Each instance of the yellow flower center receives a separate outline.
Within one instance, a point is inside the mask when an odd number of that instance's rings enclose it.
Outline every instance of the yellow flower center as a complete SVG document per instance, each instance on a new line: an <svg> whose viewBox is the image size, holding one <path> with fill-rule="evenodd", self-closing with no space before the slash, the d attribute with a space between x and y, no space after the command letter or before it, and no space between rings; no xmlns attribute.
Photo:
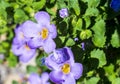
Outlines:
<svg viewBox="0 0 120 84"><path fill-rule="evenodd" d="M42 39L46 39L48 36L48 29L47 28L43 28L41 32Z"/></svg>
<svg viewBox="0 0 120 84"><path fill-rule="evenodd" d="M70 65L68 64L64 64L61 69L64 74L68 74L70 71Z"/></svg>
<svg viewBox="0 0 120 84"><path fill-rule="evenodd" d="M25 47L25 49L29 51L30 49L31 48L27 45L23 46Z"/></svg>

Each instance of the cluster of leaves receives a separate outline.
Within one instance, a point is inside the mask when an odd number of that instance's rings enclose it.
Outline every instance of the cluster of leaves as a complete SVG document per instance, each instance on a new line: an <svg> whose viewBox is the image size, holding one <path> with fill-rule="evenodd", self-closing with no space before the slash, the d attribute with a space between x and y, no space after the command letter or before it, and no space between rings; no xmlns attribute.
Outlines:
<svg viewBox="0 0 120 84"><path fill-rule="evenodd" d="M13 55L13 54L10 49L11 49L11 44L13 36L14 38L14 33L13 31L16 26L22 23L27 20L34 20L33 18L35 13L42 10L47 11L51 16L51 23L52 23L56 24L57 28L58 36L55 40L58 49L62 47L67 46L71 47L75 57L75 61L82 63L84 67L84 72L82 77L78 81L77 79L77 84L85 83L86 84L94 84L101 83L99 84L106 83L119 84L120 80L120 50L119 52L120 46L120 36L119 38L120 32L120 15L119 17L120 12L115 12L109 7L110 1L108 0L0 0L0 11L1 9L0 16L0 54L4 54L5 56L5 62L6 60L9 62L9 66L13 66L14 67L18 62L17 57ZM63 8L67 8L69 12L69 17L64 18L64 19L60 18L59 14L59 10ZM45 56L45 54L38 51L39 55L36 59L37 67L41 67L40 64L41 64L39 60L41 59L41 56ZM30 66L28 66L28 72L32 72L29 70L36 71L37 68ZM82 50L81 43L85 43L85 50ZM77 41L73 41L76 36L79 40ZM6 36L6 39L2 40L2 36Z"/></svg>

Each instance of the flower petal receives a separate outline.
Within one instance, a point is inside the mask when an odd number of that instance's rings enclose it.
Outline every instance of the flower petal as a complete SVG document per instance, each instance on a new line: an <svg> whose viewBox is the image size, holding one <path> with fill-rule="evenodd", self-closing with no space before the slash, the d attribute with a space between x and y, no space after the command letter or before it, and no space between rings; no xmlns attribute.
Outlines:
<svg viewBox="0 0 120 84"><path fill-rule="evenodd" d="M39 24L43 25L50 24L50 17L48 13L44 11L40 11L42 12L38 12L35 14L35 18Z"/></svg>
<svg viewBox="0 0 120 84"><path fill-rule="evenodd" d="M74 63L74 64L71 68L71 72L76 80L77 79L78 79L82 76L83 68L82 64L78 63Z"/></svg>
<svg viewBox="0 0 120 84"><path fill-rule="evenodd" d="M24 44L25 40L21 39L18 37L14 37L13 42L13 44Z"/></svg>
<svg viewBox="0 0 120 84"><path fill-rule="evenodd" d="M74 63L74 57L71 49L67 47L65 47L66 51L66 53L70 56L70 60L69 60L71 65L75 64Z"/></svg>
<svg viewBox="0 0 120 84"><path fill-rule="evenodd" d="M37 24L31 21L26 21L26 22L22 24L22 30L24 34L25 37L38 37L40 29L40 25Z"/></svg>
<svg viewBox="0 0 120 84"><path fill-rule="evenodd" d="M46 53L49 53L53 51L56 47L56 45L54 41L50 38L46 39L46 41L44 43L43 48Z"/></svg>
<svg viewBox="0 0 120 84"><path fill-rule="evenodd" d="M35 49L31 50L28 52L23 53L19 58L20 61L24 62L28 62L35 54L35 50L33 50Z"/></svg>
<svg viewBox="0 0 120 84"><path fill-rule="evenodd" d="M30 38L22 38L15 36L13 40L13 43L11 44L19 45L19 46L24 44L30 40Z"/></svg>
<svg viewBox="0 0 120 84"><path fill-rule="evenodd" d="M74 77L72 75L68 75L65 79L65 81L61 84L76 84Z"/></svg>
<svg viewBox="0 0 120 84"><path fill-rule="evenodd" d="M19 27L15 28L14 32L15 30L15 36L17 37L21 37L20 33L22 33L22 29L21 24Z"/></svg>
<svg viewBox="0 0 120 84"><path fill-rule="evenodd" d="M41 84L41 81L39 75L35 73L32 73L29 78L28 81L29 79L30 84Z"/></svg>
<svg viewBox="0 0 120 84"><path fill-rule="evenodd" d="M51 55L50 55L46 58L45 59L45 64L49 69L54 70L59 70L60 65L59 65L54 61L54 57L52 53Z"/></svg>
<svg viewBox="0 0 120 84"><path fill-rule="evenodd" d="M43 40L39 38L34 38L30 40L29 40L28 44L30 47L31 48L38 48L43 45Z"/></svg>
<svg viewBox="0 0 120 84"><path fill-rule="evenodd" d="M19 57L19 60L23 62L28 62L35 54L36 50L34 49L29 49L29 50L24 47L24 45L23 45L20 50L21 54Z"/></svg>
<svg viewBox="0 0 120 84"><path fill-rule="evenodd" d="M17 56L21 54L21 50L19 45L13 44L12 45L12 52Z"/></svg>
<svg viewBox="0 0 120 84"><path fill-rule="evenodd" d="M57 34L56 26L53 24L49 25L47 25L48 31L49 29L49 34L51 38L56 38Z"/></svg>
<svg viewBox="0 0 120 84"><path fill-rule="evenodd" d="M113 10L117 12L120 11L120 0L112 0L110 4L110 6Z"/></svg>
<svg viewBox="0 0 120 84"><path fill-rule="evenodd" d="M49 79L49 74L47 72L43 72L45 73L42 73L41 78L42 82L46 83Z"/></svg>
<svg viewBox="0 0 120 84"><path fill-rule="evenodd" d="M13 43L16 44L23 44L26 40L27 39L23 36L25 35L23 34L21 25L14 30L15 32L15 38L13 39Z"/></svg>
<svg viewBox="0 0 120 84"><path fill-rule="evenodd" d="M59 71L52 71L49 75L51 81L58 84L60 84L64 81L63 77L64 79L64 75Z"/></svg>
<svg viewBox="0 0 120 84"><path fill-rule="evenodd" d="M70 59L70 57L67 52L66 48L60 48L62 49L54 50L53 53L54 57L54 61L58 64L63 64L64 63Z"/></svg>
<svg viewBox="0 0 120 84"><path fill-rule="evenodd" d="M68 9L66 8L61 8L63 9L59 10L59 14L61 18L69 17L68 16Z"/></svg>

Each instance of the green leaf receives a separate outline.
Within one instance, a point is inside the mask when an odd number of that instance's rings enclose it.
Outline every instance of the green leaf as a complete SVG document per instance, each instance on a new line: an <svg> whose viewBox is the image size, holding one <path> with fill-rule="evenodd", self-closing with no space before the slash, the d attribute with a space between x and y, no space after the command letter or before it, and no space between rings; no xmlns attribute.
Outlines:
<svg viewBox="0 0 120 84"><path fill-rule="evenodd" d="M10 6L11 5L7 2L3 0L0 0L0 8L6 9L6 8Z"/></svg>
<svg viewBox="0 0 120 84"><path fill-rule="evenodd" d="M14 19L15 23L21 23L28 19L28 17L22 9L16 9L14 16Z"/></svg>
<svg viewBox="0 0 120 84"><path fill-rule="evenodd" d="M120 59L118 59L116 63L116 64L120 65Z"/></svg>
<svg viewBox="0 0 120 84"><path fill-rule="evenodd" d="M114 70L114 65L112 64L108 65L110 66L105 66L104 69L106 73L106 75L111 82L115 80L116 78L116 76Z"/></svg>
<svg viewBox="0 0 120 84"><path fill-rule="evenodd" d="M96 8L87 8L86 13L85 11L85 16L98 16L99 14L99 10Z"/></svg>
<svg viewBox="0 0 120 84"><path fill-rule="evenodd" d="M49 8L46 7L47 12L52 15L53 15L53 18L55 18L57 11L57 5L55 5L55 6L51 8L47 7ZM52 16L51 17L52 19Z"/></svg>
<svg viewBox="0 0 120 84"><path fill-rule="evenodd" d="M92 30L96 33L94 34L103 35L105 34L105 24L104 20L100 19L102 20L97 21L93 27L92 26Z"/></svg>
<svg viewBox="0 0 120 84"><path fill-rule="evenodd" d="M114 65L112 64L108 65L110 66L105 66L104 69L108 76L109 76L114 73Z"/></svg>
<svg viewBox="0 0 120 84"><path fill-rule="evenodd" d="M116 48L120 47L120 38L117 30L115 30L113 36L112 34L111 42L112 46Z"/></svg>
<svg viewBox="0 0 120 84"><path fill-rule="evenodd" d="M87 73L87 77L91 77L94 73L94 71L90 71Z"/></svg>
<svg viewBox="0 0 120 84"><path fill-rule="evenodd" d="M4 21L8 20L7 19L7 12L4 10L6 9L0 8L0 19Z"/></svg>
<svg viewBox="0 0 120 84"><path fill-rule="evenodd" d="M80 34L80 37L83 41L84 39L88 39L92 36L92 32L91 31L87 29L88 30L82 30Z"/></svg>
<svg viewBox="0 0 120 84"><path fill-rule="evenodd" d="M7 21L6 23L5 19L1 19L4 17L0 16L0 29L3 29L6 27ZM3 31L4 30L2 30L2 31Z"/></svg>
<svg viewBox="0 0 120 84"><path fill-rule="evenodd" d="M99 5L100 1L101 0L87 0L88 4L88 7L97 7Z"/></svg>
<svg viewBox="0 0 120 84"><path fill-rule="evenodd" d="M106 64L106 60L105 53L104 54L103 50L97 49L98 50L94 49L93 52L92 50L90 54L92 58L97 58L99 61L99 66L97 67L101 67L105 65Z"/></svg>
<svg viewBox="0 0 120 84"><path fill-rule="evenodd" d="M6 33L8 31L8 27L6 26L2 27L0 27L0 33Z"/></svg>
<svg viewBox="0 0 120 84"><path fill-rule="evenodd" d="M6 53L6 49L3 48L3 44L2 46L0 42L0 53Z"/></svg>
<svg viewBox="0 0 120 84"><path fill-rule="evenodd" d="M86 28L88 28L90 26L91 22L91 21L89 16L85 16L87 17L84 17L85 23L86 24Z"/></svg>
<svg viewBox="0 0 120 84"><path fill-rule="evenodd" d="M27 6L31 6L31 5L33 2L33 0L16 0L16 2L22 6L27 5Z"/></svg>
<svg viewBox="0 0 120 84"><path fill-rule="evenodd" d="M73 8L77 16L80 14L80 9L79 5L78 0L69 0L70 6L72 8Z"/></svg>
<svg viewBox="0 0 120 84"><path fill-rule="evenodd" d="M113 80L112 83L113 84L120 84L120 78L117 78Z"/></svg>
<svg viewBox="0 0 120 84"><path fill-rule="evenodd" d="M10 46L9 43L10 42L2 42L2 46L5 48L8 48Z"/></svg>
<svg viewBox="0 0 120 84"><path fill-rule="evenodd" d="M34 10L30 7L28 6L24 8L25 11L29 13L34 13Z"/></svg>
<svg viewBox="0 0 120 84"><path fill-rule="evenodd" d="M17 61L17 57L11 52L10 51L9 56L7 59L8 63L10 67L15 67L16 66L18 62Z"/></svg>
<svg viewBox="0 0 120 84"><path fill-rule="evenodd" d="M54 0L50 0L50 3L54 3L56 1Z"/></svg>
<svg viewBox="0 0 120 84"><path fill-rule="evenodd" d="M101 79L98 77L94 77L90 78L89 80L87 80L85 84L97 84L97 82Z"/></svg>
<svg viewBox="0 0 120 84"><path fill-rule="evenodd" d="M104 47L106 41L106 37L101 35L97 35L95 33L92 39L93 42L95 46L100 47Z"/></svg>
<svg viewBox="0 0 120 84"><path fill-rule="evenodd" d="M33 9L37 10L37 11L41 9L45 6L46 2L46 0L41 0L38 2L33 2L32 6L33 8Z"/></svg>
<svg viewBox="0 0 120 84"><path fill-rule="evenodd" d="M72 21L73 31L73 36L76 35L77 30L80 31L82 31L82 26L83 22L81 18L78 19L78 21L76 17L73 17Z"/></svg>
<svg viewBox="0 0 120 84"><path fill-rule="evenodd" d="M11 3L10 5L15 9L19 8L19 4L15 2Z"/></svg>
<svg viewBox="0 0 120 84"><path fill-rule="evenodd" d="M104 47L105 41L106 41L105 32L105 24L104 20L101 20L97 21L93 27L92 28L93 32L94 30L94 34L92 40L95 46L100 47Z"/></svg>
<svg viewBox="0 0 120 84"><path fill-rule="evenodd" d="M76 28L75 26L76 29L81 31L82 29L83 24L82 26L83 23L82 18L79 18L76 24Z"/></svg>
<svg viewBox="0 0 120 84"><path fill-rule="evenodd" d="M64 42L66 37L65 36L61 36L59 37L62 42L63 44Z"/></svg>
<svg viewBox="0 0 120 84"><path fill-rule="evenodd" d="M19 84L17 81L13 80L12 83L13 84Z"/></svg>
<svg viewBox="0 0 120 84"><path fill-rule="evenodd" d="M38 67L30 65L28 65L27 68L27 72L30 73L34 73L32 72L37 73L38 69Z"/></svg>
<svg viewBox="0 0 120 84"><path fill-rule="evenodd" d="M2 62L4 61L0 59L0 64L4 63Z"/></svg>
<svg viewBox="0 0 120 84"><path fill-rule="evenodd" d="M66 43L66 46L73 46L75 43L75 41L71 38L69 38Z"/></svg>
<svg viewBox="0 0 120 84"><path fill-rule="evenodd" d="M72 23L73 29L76 25L77 19L78 18L74 15L72 19L71 25Z"/></svg>
<svg viewBox="0 0 120 84"><path fill-rule="evenodd" d="M67 8L66 3L65 5L64 0L57 0L57 3L58 9Z"/></svg>

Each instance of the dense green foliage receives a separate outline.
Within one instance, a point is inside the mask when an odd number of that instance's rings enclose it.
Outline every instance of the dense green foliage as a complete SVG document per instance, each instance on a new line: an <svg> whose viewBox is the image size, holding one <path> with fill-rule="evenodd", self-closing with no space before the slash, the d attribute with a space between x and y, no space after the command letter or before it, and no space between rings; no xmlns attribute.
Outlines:
<svg viewBox="0 0 120 84"><path fill-rule="evenodd" d="M35 21L34 18L34 14L39 11L45 11L49 13L51 17L51 23L54 23L57 27L58 36L55 40L55 42L57 46L57 48L61 48L65 46L67 46L71 48L73 52L75 57L75 61L83 64L84 68L83 76L78 80L77 79L77 84L119 84L120 82L120 29L120 12L115 12L110 8L109 3L110 5L110 0L0 0L0 54L4 54L6 59L2 60L0 58L0 63L7 61L10 67L15 67L19 62L18 58L11 52L11 48L12 40L14 36L14 30L16 26L22 23L27 20L30 20ZM46 53L44 53L38 50L38 55L36 59L36 66L28 66L28 73L37 71L36 69L43 67L43 71L47 71L46 67L42 66L40 61L39 61L42 57L46 56ZM58 11L62 8L68 8L69 14L69 16L63 19L59 17L59 13ZM81 43L84 42L85 44L85 50L82 50ZM73 41L76 36L79 40L77 41Z"/></svg>

